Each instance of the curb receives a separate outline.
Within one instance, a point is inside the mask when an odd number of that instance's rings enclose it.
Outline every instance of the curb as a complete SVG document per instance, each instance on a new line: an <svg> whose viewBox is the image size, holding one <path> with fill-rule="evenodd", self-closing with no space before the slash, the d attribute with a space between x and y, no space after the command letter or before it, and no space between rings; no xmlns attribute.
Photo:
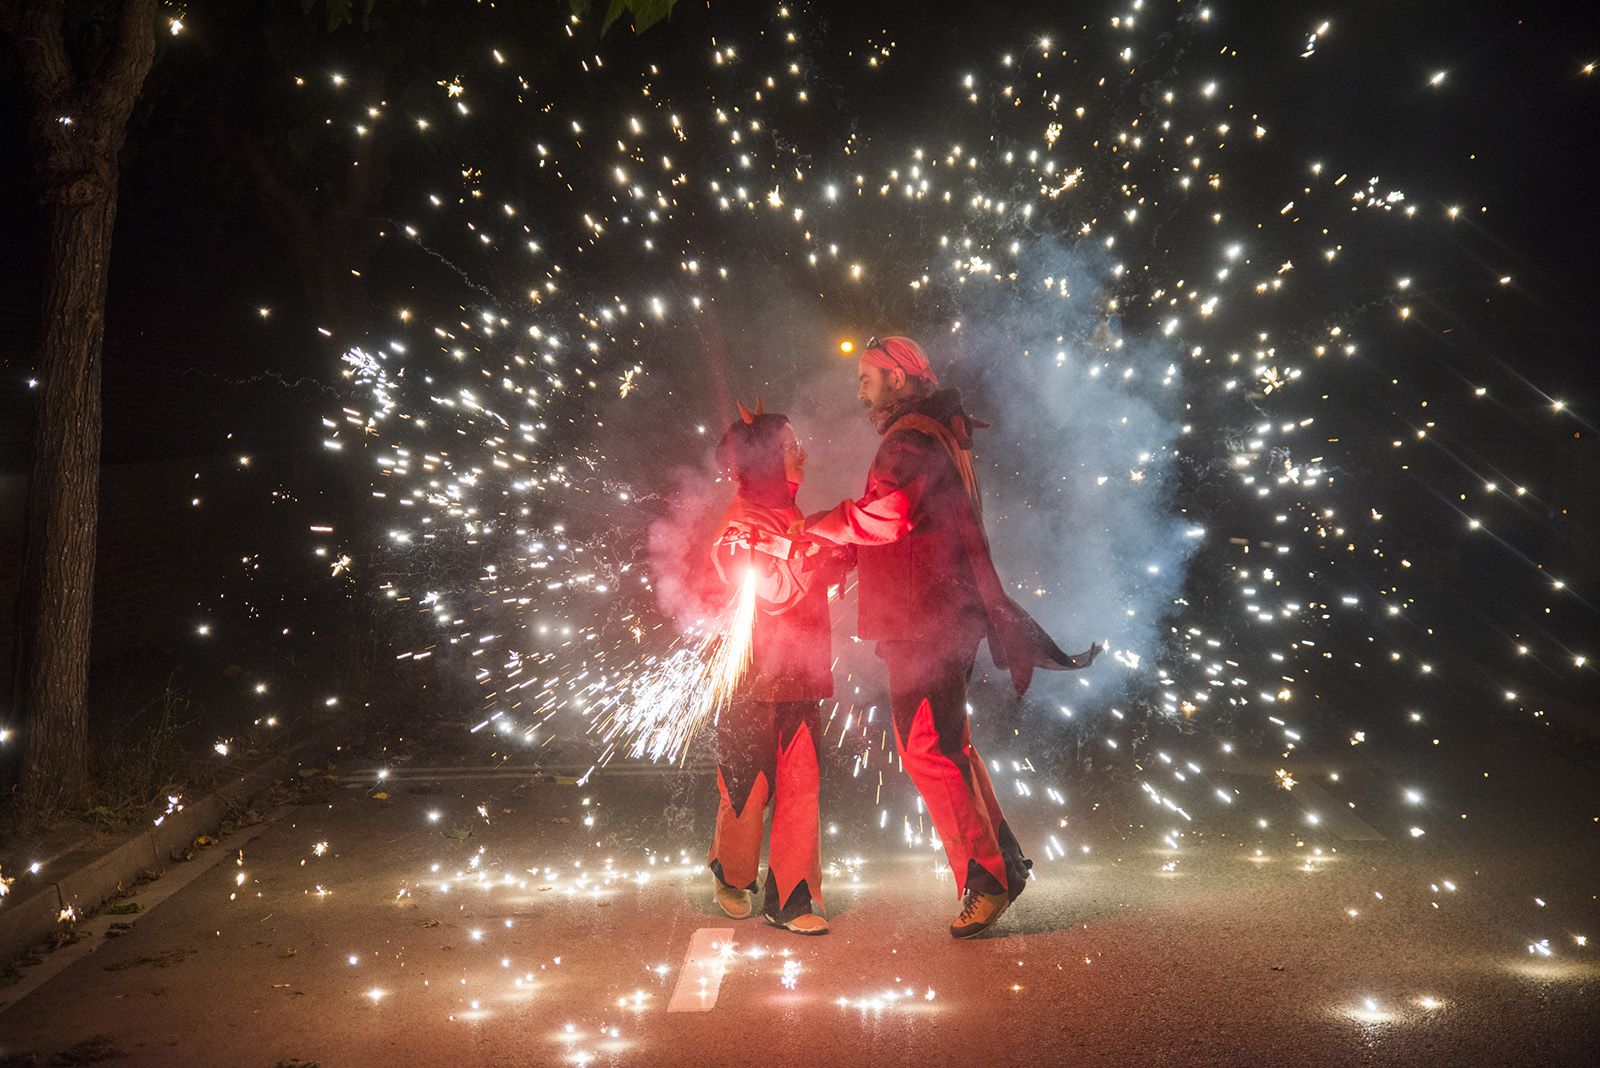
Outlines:
<svg viewBox="0 0 1600 1068"><path fill-rule="evenodd" d="M93 911L145 871L170 866L174 850L186 848L199 836L215 834L232 809L250 804L300 762L309 751L320 756L335 743L336 730L324 729L244 772L200 800L171 815L159 825L133 834L71 871L37 885L32 895L20 900L7 900L0 910L0 966L9 963L48 939L60 927L59 914L70 905L80 918Z"/></svg>

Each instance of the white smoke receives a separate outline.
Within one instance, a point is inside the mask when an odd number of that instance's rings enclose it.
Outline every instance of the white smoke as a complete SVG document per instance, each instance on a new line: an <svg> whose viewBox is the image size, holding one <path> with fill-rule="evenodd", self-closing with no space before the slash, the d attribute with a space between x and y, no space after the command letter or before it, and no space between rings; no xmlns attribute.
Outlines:
<svg viewBox="0 0 1600 1068"><path fill-rule="evenodd" d="M925 313L855 328L910 335L925 345L943 386L959 388L971 415L993 425L975 433L975 451L985 494L985 517L998 569L1010 592L1070 652L1107 639L1119 657L1102 659L1090 672L1036 674L1031 698L1058 704L1152 686L1161 650L1160 622L1181 594L1189 557L1200 541L1176 503L1182 404L1178 344L1172 338L1125 335L1110 297L1111 263L1099 246L1041 238L1019 249L999 281L991 274L946 279ZM861 493L878 439L856 397L856 359L828 355L850 331L818 314L808 296L767 278L760 306L729 329L736 350L748 358L748 375L734 385L748 401L763 393L768 409L787 413L810 457L798 504L809 514ZM682 554L697 552L691 513L712 510L732 494L705 469L698 490L682 480L669 514L651 530L652 562L663 607L682 615ZM871 663L848 648L855 622L853 597L836 608L835 649L846 657L840 672Z"/></svg>

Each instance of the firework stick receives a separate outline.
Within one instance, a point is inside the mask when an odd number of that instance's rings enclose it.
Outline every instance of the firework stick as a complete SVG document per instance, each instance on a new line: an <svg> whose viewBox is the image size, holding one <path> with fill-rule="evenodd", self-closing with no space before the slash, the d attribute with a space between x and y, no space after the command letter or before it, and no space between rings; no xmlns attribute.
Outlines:
<svg viewBox="0 0 1600 1068"><path fill-rule="evenodd" d="M796 554L797 542L793 539L768 532L757 532L741 531L736 534L730 530L720 541L719 545L738 545L781 559L788 559Z"/></svg>

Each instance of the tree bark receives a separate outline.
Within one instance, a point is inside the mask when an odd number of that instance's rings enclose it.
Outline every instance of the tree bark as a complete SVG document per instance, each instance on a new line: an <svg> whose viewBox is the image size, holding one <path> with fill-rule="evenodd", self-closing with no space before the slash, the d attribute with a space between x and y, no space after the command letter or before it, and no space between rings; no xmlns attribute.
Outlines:
<svg viewBox="0 0 1600 1068"><path fill-rule="evenodd" d="M156 0L112 0L106 10L115 15L112 44L98 64L71 53L64 0L22 0L0 7L4 28L14 40L28 101L28 145L43 212L46 250L36 366L40 383L34 457L28 486L22 580L17 605L14 693L26 732L19 797L23 809L35 812L84 807L89 792L87 687L96 538L101 420L101 361L108 266L116 209L118 161L131 111L154 59Z"/></svg>

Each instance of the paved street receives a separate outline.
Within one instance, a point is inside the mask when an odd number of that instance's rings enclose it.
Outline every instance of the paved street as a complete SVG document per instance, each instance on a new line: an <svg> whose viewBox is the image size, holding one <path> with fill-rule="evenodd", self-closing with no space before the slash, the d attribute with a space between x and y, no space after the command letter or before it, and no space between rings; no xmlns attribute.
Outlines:
<svg viewBox="0 0 1600 1068"><path fill-rule="evenodd" d="M1600 792L1594 768L1506 727L1441 765L1450 783L1417 807L1398 802L1390 773L1357 760L1281 790L1269 755L1225 754L1204 734L1175 742L1169 780L1191 821L1137 787L1027 774L996 776L1038 863L1036 880L993 936L957 944L943 930L956 906L950 874L895 806L911 798L890 772L877 807L873 787L833 765L825 785L825 896L835 932L810 940L713 912L702 862L715 788L704 770L604 769L583 785L520 765L460 767L472 749L424 746L380 784L366 755L341 764L254 825L137 891L140 913L101 916L87 926L132 923L115 938L91 934L0 992L5 1063L425 1065L452 1064L923 1064L1040 1063L1583 1064L1597 1047ZM1408 829L1421 811L1430 830L1418 839Z"/></svg>

